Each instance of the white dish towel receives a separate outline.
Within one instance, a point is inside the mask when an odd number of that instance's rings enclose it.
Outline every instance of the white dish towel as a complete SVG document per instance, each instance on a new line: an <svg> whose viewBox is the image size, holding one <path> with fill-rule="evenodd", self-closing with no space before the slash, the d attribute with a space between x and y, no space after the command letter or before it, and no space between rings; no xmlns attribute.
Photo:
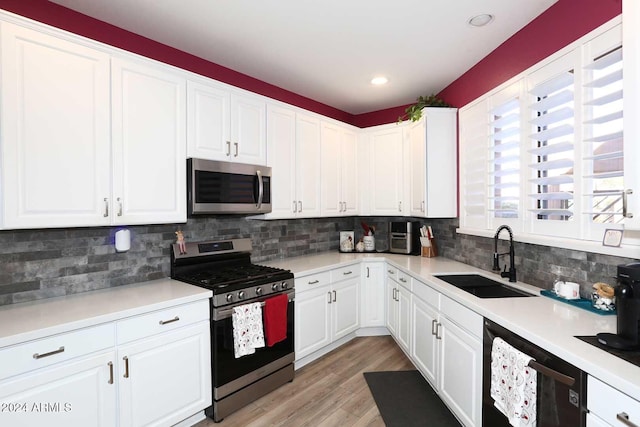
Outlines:
<svg viewBox="0 0 640 427"><path fill-rule="evenodd" d="M265 347L262 317L261 303L252 303L235 307L232 316L234 343L234 354L236 358L255 353L256 348Z"/></svg>
<svg viewBox="0 0 640 427"><path fill-rule="evenodd" d="M519 351L500 338L495 338L492 343L491 362L491 387L490 394L494 401L494 406L508 418L510 425L515 427L526 426L536 426L537 410L536 406L537 396L537 372L527 365L533 358Z"/></svg>

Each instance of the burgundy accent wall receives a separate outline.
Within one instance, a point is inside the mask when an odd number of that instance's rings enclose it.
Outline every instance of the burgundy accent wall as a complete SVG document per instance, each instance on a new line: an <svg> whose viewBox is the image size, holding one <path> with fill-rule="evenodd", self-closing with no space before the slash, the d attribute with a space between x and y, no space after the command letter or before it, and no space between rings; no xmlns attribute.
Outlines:
<svg viewBox="0 0 640 427"><path fill-rule="evenodd" d="M560 0L510 38L477 64L438 94L447 102L457 107L461 107L513 77L615 17L622 13L622 0Z"/></svg>
<svg viewBox="0 0 640 427"><path fill-rule="evenodd" d="M606 22L622 13L622 0L560 0L498 47L469 70L440 92L439 96L454 107L462 107L480 96L527 69L557 51L578 39ZM402 114L407 106L402 106L355 116L353 124L360 127L366 127L395 121ZM426 93L418 93L416 98L420 95L429 95Z"/></svg>
<svg viewBox="0 0 640 427"><path fill-rule="evenodd" d="M364 127L393 122L404 113L405 105L357 115L351 114L200 58L44 0L0 0L0 8L110 45L148 57L287 103L360 127ZM560 0L439 93L444 100L456 107L461 107L616 16L622 13L622 0ZM426 93L416 93L416 97Z"/></svg>
<svg viewBox="0 0 640 427"><path fill-rule="evenodd" d="M348 113L230 69L133 33L112 25L45 0L0 0L0 8L5 10L91 39L194 72L198 74L284 102L348 123L353 122L353 115Z"/></svg>

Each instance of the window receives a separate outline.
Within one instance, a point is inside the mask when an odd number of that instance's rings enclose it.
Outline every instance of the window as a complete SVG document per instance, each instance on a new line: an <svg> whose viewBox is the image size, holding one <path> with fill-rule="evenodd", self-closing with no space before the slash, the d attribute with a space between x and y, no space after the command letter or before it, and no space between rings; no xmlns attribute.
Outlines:
<svg viewBox="0 0 640 427"><path fill-rule="evenodd" d="M620 24L610 23L501 86L460 110L461 229L494 229L501 224L506 224L526 235L601 241L605 228L620 228L624 222L622 211L622 192L624 188L623 92L622 33Z"/></svg>

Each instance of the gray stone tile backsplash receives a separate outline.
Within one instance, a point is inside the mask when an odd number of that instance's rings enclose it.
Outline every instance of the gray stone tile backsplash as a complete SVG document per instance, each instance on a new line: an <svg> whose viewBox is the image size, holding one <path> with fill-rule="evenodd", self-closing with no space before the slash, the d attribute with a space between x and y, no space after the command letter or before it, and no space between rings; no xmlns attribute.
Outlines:
<svg viewBox="0 0 640 427"><path fill-rule="evenodd" d="M190 218L186 224L171 224L128 227L132 235L131 250L125 253L116 253L113 244L116 227L0 231L0 305L10 304L151 280L170 276L169 247L175 240L175 231L181 229L188 241L236 238L251 238L253 246L252 261L257 262L338 250L338 230L354 230L357 241L362 235L361 220L376 227L376 249L387 250L388 220L408 221L413 218L360 217L281 220L266 221L237 216L209 217ZM613 282L617 265L633 261L632 259L519 243L515 245L518 280L548 289L557 273L563 278L583 284L585 291L596 281ZM456 234L458 219L416 219L432 226L437 240L440 255L472 265L484 270L490 270L492 266L493 239Z"/></svg>

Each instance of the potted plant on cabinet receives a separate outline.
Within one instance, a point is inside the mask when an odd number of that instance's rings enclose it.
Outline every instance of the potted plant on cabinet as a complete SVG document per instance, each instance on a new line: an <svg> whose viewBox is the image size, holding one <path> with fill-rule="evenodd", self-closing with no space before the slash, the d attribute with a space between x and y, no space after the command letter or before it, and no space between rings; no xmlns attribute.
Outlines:
<svg viewBox="0 0 640 427"><path fill-rule="evenodd" d="M432 94L428 96L419 96L416 103L411 105L405 109L405 114L398 117L398 124L406 120L410 120L413 122L420 120L422 116L422 112L423 108L428 107L451 107L451 105L447 103L436 95Z"/></svg>

